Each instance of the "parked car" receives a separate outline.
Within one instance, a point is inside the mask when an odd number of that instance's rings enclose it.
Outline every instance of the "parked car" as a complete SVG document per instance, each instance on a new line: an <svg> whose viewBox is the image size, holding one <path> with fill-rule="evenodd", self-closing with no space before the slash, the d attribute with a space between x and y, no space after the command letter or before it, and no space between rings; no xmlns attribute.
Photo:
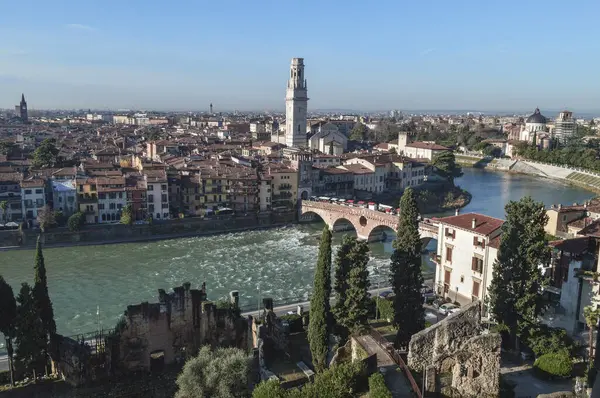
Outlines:
<svg viewBox="0 0 600 398"><path fill-rule="evenodd" d="M461 311L461 308L459 307L455 307L457 308L452 308L448 310L448 315L457 313Z"/></svg>
<svg viewBox="0 0 600 398"><path fill-rule="evenodd" d="M385 298L392 297L394 295L393 291L389 290L388 291L384 291L379 293L379 297L381 298Z"/></svg>
<svg viewBox="0 0 600 398"><path fill-rule="evenodd" d="M438 309L438 312L443 315L447 315L449 314L451 310L459 308L458 306L452 303L446 303L441 305L440 305Z"/></svg>
<svg viewBox="0 0 600 398"><path fill-rule="evenodd" d="M445 301L444 299L440 297L441 298L434 299L433 303L432 301L432 305L435 309L439 309L439 307L445 303Z"/></svg>

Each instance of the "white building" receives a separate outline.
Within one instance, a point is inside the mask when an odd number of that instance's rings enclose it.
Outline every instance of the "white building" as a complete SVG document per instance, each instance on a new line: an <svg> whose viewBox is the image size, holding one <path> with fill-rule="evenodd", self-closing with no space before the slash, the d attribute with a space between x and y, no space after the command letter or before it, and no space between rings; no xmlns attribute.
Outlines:
<svg viewBox="0 0 600 398"><path fill-rule="evenodd" d="M540 112L539 108L536 108L533 114L528 117L525 122L525 127L521 130L520 135L520 140L529 142L533 140L533 136L535 135L539 138L541 134L546 132L546 128L547 120Z"/></svg>
<svg viewBox="0 0 600 398"><path fill-rule="evenodd" d="M361 158L357 157L346 160L340 168L346 169L355 173L355 189L378 193L383 192L386 188L386 178L388 174L387 162L379 162L377 157ZM361 167L355 167L359 165Z"/></svg>
<svg viewBox="0 0 600 398"><path fill-rule="evenodd" d="M304 74L304 67L303 58L293 58L291 63L290 72L286 93L286 138L285 142L288 147L306 148L307 144L307 86Z"/></svg>
<svg viewBox="0 0 600 398"><path fill-rule="evenodd" d="M161 170L145 171L144 177L147 188L147 207L148 215L157 220L170 218L167 177L165 172Z"/></svg>
<svg viewBox="0 0 600 398"><path fill-rule="evenodd" d="M61 211L64 216L68 217L77 212L78 212L77 198L77 194L75 182L72 180L65 180L61 181L51 180L53 207L54 211Z"/></svg>
<svg viewBox="0 0 600 398"><path fill-rule="evenodd" d="M476 299L482 300L487 296L492 277L493 264L496 259L499 245L501 230L504 221L499 219L476 213L469 213L440 219L437 250L437 263L435 281L435 288L437 293L463 304L469 303Z"/></svg>
<svg viewBox="0 0 600 398"><path fill-rule="evenodd" d="M413 159L424 159L431 160L439 153L450 150L448 148L431 142L409 142L408 133L400 131L398 139L398 146L397 153Z"/></svg>
<svg viewBox="0 0 600 398"><path fill-rule="evenodd" d="M258 183L258 203L260 211L266 211L271 209L271 204L272 190L271 183L273 178L265 175L262 175Z"/></svg>
<svg viewBox="0 0 600 398"><path fill-rule="evenodd" d="M26 221L30 221L35 225L39 224L37 223L38 210L42 208L46 205L45 184L45 180L33 178L21 182L21 195L23 218Z"/></svg>
<svg viewBox="0 0 600 398"><path fill-rule="evenodd" d="M554 126L551 132L551 137L556 138L559 142L563 143L573 136L577 131L577 124L573 116L572 112L566 110L559 113L559 115L554 122Z"/></svg>
<svg viewBox="0 0 600 398"><path fill-rule="evenodd" d="M319 125L316 132L309 139L308 143L311 150L317 150L322 153L330 155L340 155L344 153L347 148L347 137L339 131L339 129L334 123L325 123Z"/></svg>

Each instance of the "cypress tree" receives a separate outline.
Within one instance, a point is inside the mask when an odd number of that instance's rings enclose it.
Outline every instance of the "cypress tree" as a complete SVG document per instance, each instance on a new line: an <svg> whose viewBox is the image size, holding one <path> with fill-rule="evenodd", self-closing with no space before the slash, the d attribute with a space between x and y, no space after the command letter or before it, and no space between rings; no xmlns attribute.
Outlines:
<svg viewBox="0 0 600 398"><path fill-rule="evenodd" d="M511 201L505 206L506 214L506 221L503 225L500 245L493 269L491 285L489 291L490 310L497 321L506 325L509 329L512 341L516 343L516 337L521 336L531 326L538 322L538 317L546 307L543 298L539 293L544 281L539 266L548 262L550 255L544 228L548 220L543 203L533 201L532 197L525 197L518 201Z"/></svg>
<svg viewBox="0 0 600 398"><path fill-rule="evenodd" d="M0 332L4 335L9 363L9 368L11 381L11 385L14 386L13 348L12 340L15 336L17 310L15 297L11 286L6 282L2 276L0 276Z"/></svg>
<svg viewBox="0 0 600 398"><path fill-rule="evenodd" d="M369 273L367 267L369 259L369 249L367 241L359 241L354 238L352 241L352 246L346 257L346 263L350 263L351 267L347 276L347 289L344 295L340 298L345 301L337 308L336 315L337 322L348 330L353 333L357 333L363 330L366 326L368 322L368 318L370 302L368 291L370 284L368 277Z"/></svg>
<svg viewBox="0 0 600 398"><path fill-rule="evenodd" d="M399 327L395 342L396 347L403 347L408 344L412 335L425 327L423 304L421 290L423 279L421 271L421 251L422 245L418 228L419 214L414 191L407 187L400 201L400 212L397 238L394 243L394 251L391 257L390 280L394 294L394 326Z"/></svg>
<svg viewBox="0 0 600 398"><path fill-rule="evenodd" d="M45 335L49 338L56 333L56 327L54 318L53 307L48 292L46 270L40 239L38 236L36 251L34 270L35 274L34 279L33 296L39 309Z"/></svg>
<svg viewBox="0 0 600 398"><path fill-rule="evenodd" d="M331 263L332 255L331 246L332 234L328 227L325 225L320 242L318 260L315 272L314 283L310 303L310 312L308 332L308 338L314 367L317 372L323 371L327 366L326 362L328 350L329 330L328 320L330 315L331 275Z"/></svg>
<svg viewBox="0 0 600 398"><path fill-rule="evenodd" d="M17 360L23 365L25 369L32 371L34 379L36 379L36 367L39 366L44 358L47 342L41 319L41 314L34 298L32 289L27 283L23 283L16 300L18 304L17 310L15 339Z"/></svg>
<svg viewBox="0 0 600 398"><path fill-rule="evenodd" d="M335 304L333 308L333 312L336 322L341 325L340 320L346 313L345 305L346 296L348 289L348 282L350 270L352 266L351 258L350 254L356 241L356 238L348 235L344 235L341 244L336 253L334 272L334 285L333 287L335 300Z"/></svg>

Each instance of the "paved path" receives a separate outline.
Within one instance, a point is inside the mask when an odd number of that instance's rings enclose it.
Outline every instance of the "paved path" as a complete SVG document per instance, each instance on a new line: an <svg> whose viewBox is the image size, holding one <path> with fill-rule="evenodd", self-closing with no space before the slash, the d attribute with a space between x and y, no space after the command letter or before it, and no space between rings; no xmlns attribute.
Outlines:
<svg viewBox="0 0 600 398"><path fill-rule="evenodd" d="M357 337L358 341L367 352L369 355L376 354L377 356L377 365L379 369L384 369L384 376L386 384L392 393L392 397L408 397L412 396L412 392L410 384L403 373L396 364L391 357L375 340L371 335L365 335Z"/></svg>

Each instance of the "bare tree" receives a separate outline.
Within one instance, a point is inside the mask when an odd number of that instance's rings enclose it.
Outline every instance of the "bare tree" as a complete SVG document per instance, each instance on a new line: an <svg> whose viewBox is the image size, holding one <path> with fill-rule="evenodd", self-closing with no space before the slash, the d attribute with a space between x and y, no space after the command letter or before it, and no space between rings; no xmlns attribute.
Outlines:
<svg viewBox="0 0 600 398"><path fill-rule="evenodd" d="M50 228L55 224L56 224L55 215L54 211L49 207L51 206L46 205L38 210L37 220L42 231L43 232Z"/></svg>

